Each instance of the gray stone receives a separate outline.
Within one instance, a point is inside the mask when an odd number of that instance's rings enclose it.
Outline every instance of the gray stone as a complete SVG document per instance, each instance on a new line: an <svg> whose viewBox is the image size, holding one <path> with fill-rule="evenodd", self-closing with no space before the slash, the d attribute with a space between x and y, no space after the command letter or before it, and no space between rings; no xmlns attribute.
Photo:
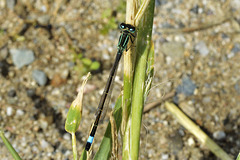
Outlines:
<svg viewBox="0 0 240 160"><path fill-rule="evenodd" d="M195 83L189 78L191 77L185 76L182 78L182 84L178 86L176 90L177 94L183 93L184 95L189 96L193 95L195 88L196 90L196 86Z"/></svg>
<svg viewBox="0 0 240 160"><path fill-rule="evenodd" d="M207 96L208 97L204 97L202 100L203 104L207 104L211 102L211 97Z"/></svg>
<svg viewBox="0 0 240 160"><path fill-rule="evenodd" d="M169 144L170 150L173 155L176 155L182 150L183 146L183 141L181 136L177 133L175 134L170 136L169 139Z"/></svg>
<svg viewBox="0 0 240 160"><path fill-rule="evenodd" d="M0 60L5 60L6 59L8 55L8 51L7 47L4 47L4 48L0 50Z"/></svg>
<svg viewBox="0 0 240 160"><path fill-rule="evenodd" d="M6 0L7 7L12 10L13 10L15 5L16 5L16 0Z"/></svg>
<svg viewBox="0 0 240 160"><path fill-rule="evenodd" d="M213 133L213 137L218 140L222 140L226 138L226 135L224 131L217 131Z"/></svg>
<svg viewBox="0 0 240 160"><path fill-rule="evenodd" d="M34 60L35 59L34 54L32 50L24 49L10 49L10 51L14 65L18 68L20 69L21 68L26 65L31 64Z"/></svg>
<svg viewBox="0 0 240 160"><path fill-rule="evenodd" d="M40 142L40 144L42 148L47 148L49 145L49 143L45 140L43 138Z"/></svg>
<svg viewBox="0 0 240 160"><path fill-rule="evenodd" d="M240 80L238 80L234 86L235 89L238 94L240 94Z"/></svg>
<svg viewBox="0 0 240 160"><path fill-rule="evenodd" d="M32 73L32 75L35 81L41 86L42 86L46 85L47 81L47 77L45 73L42 71L38 70L34 70Z"/></svg>
<svg viewBox="0 0 240 160"><path fill-rule="evenodd" d="M204 41L200 41L200 42L196 44L195 49L197 51L203 56L205 56L209 54L209 50Z"/></svg>
<svg viewBox="0 0 240 160"><path fill-rule="evenodd" d="M239 43L235 43L231 51L232 52L235 54L240 52L240 44Z"/></svg>

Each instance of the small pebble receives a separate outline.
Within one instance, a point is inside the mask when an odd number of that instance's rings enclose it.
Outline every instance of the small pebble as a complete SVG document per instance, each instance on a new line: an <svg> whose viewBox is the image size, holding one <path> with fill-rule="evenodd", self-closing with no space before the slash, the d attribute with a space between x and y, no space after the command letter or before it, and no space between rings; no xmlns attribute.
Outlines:
<svg viewBox="0 0 240 160"><path fill-rule="evenodd" d="M38 97L39 98L34 99L34 107L38 109L43 107L44 104L42 100Z"/></svg>
<svg viewBox="0 0 240 160"><path fill-rule="evenodd" d="M7 116L11 116L13 113L13 108L11 107L7 107L6 114L7 112Z"/></svg>
<svg viewBox="0 0 240 160"><path fill-rule="evenodd" d="M154 155L155 151L153 149L149 149L148 152L148 156L151 157Z"/></svg>
<svg viewBox="0 0 240 160"><path fill-rule="evenodd" d="M7 47L3 47L5 48L0 49L0 60L5 60L6 59L8 55L8 51Z"/></svg>
<svg viewBox="0 0 240 160"><path fill-rule="evenodd" d="M49 145L49 143L45 140L43 138L40 142L40 144L42 148L47 148Z"/></svg>
<svg viewBox="0 0 240 160"><path fill-rule="evenodd" d="M163 123L164 126L168 126L168 121L164 120Z"/></svg>
<svg viewBox="0 0 240 160"><path fill-rule="evenodd" d="M68 157L73 153L69 150L68 150L64 152L64 154L67 158Z"/></svg>
<svg viewBox="0 0 240 160"><path fill-rule="evenodd" d="M63 79L67 79L69 75L69 70L68 69L64 69L63 71L62 69L61 76Z"/></svg>
<svg viewBox="0 0 240 160"><path fill-rule="evenodd" d="M217 140L222 140L226 138L226 135L224 131L217 131L213 133L213 137Z"/></svg>
<svg viewBox="0 0 240 160"><path fill-rule="evenodd" d="M12 10L13 10L16 3L16 0L7 0L6 2L8 3L6 3L8 8Z"/></svg>
<svg viewBox="0 0 240 160"><path fill-rule="evenodd" d="M64 139L67 140L71 140L70 134L69 133L65 133L63 136Z"/></svg>
<svg viewBox="0 0 240 160"><path fill-rule="evenodd" d="M234 0L230 1L231 3L231 7L236 9L240 7L240 1L238 0Z"/></svg>
<svg viewBox="0 0 240 160"><path fill-rule="evenodd" d="M45 73L43 71L39 70L34 70L32 73L32 75L35 81L41 86L42 86L46 85L47 81L47 77Z"/></svg>
<svg viewBox="0 0 240 160"><path fill-rule="evenodd" d="M231 51L232 52L235 54L240 52L240 44L239 43L235 43Z"/></svg>
<svg viewBox="0 0 240 160"><path fill-rule="evenodd" d="M37 91L34 89L27 89L27 96L32 98L37 94L35 92Z"/></svg>
<svg viewBox="0 0 240 160"><path fill-rule="evenodd" d="M180 136L181 134L182 138L185 134L184 130L183 129L179 129L178 132Z"/></svg>
<svg viewBox="0 0 240 160"><path fill-rule="evenodd" d="M176 90L177 94L183 93L184 95L189 96L193 95L196 88L196 86L194 82L189 78L191 77L185 76L182 78L182 84L178 86Z"/></svg>
<svg viewBox="0 0 240 160"><path fill-rule="evenodd" d="M160 27L163 28L174 28L174 26L167 22L165 22L161 24Z"/></svg>
<svg viewBox="0 0 240 160"><path fill-rule="evenodd" d="M23 116L24 115L24 111L20 109L17 109L16 114L18 116Z"/></svg>
<svg viewBox="0 0 240 160"><path fill-rule="evenodd" d="M59 88L54 88L51 93L51 94L57 96L55 95L60 95L61 94L61 90L60 92Z"/></svg>
<svg viewBox="0 0 240 160"><path fill-rule="evenodd" d="M200 13L199 12L199 5L195 5L194 7L190 9L190 11L196 14Z"/></svg>
<svg viewBox="0 0 240 160"><path fill-rule="evenodd" d="M216 115L214 115L214 118L215 122L219 122L219 117L216 113Z"/></svg>
<svg viewBox="0 0 240 160"><path fill-rule="evenodd" d="M4 132L5 137L9 139L11 137L11 133L9 131L5 131L7 132Z"/></svg>
<svg viewBox="0 0 240 160"><path fill-rule="evenodd" d="M76 65L72 62L68 62L68 67L70 68L72 68Z"/></svg>
<svg viewBox="0 0 240 160"><path fill-rule="evenodd" d="M168 160L169 159L169 155L167 154L162 154L161 157L162 160Z"/></svg>
<svg viewBox="0 0 240 160"><path fill-rule="evenodd" d="M40 121L40 125L43 130L47 129L48 125L48 122L45 120L41 119Z"/></svg>
<svg viewBox="0 0 240 160"><path fill-rule="evenodd" d="M224 130L227 132L232 132L233 131L232 124L228 124L230 123L226 124L224 127Z"/></svg>
<svg viewBox="0 0 240 160"><path fill-rule="evenodd" d="M170 149L172 154L176 154L182 150L183 146L183 140L181 136L181 134L180 136L177 132L176 134L169 137L169 149Z"/></svg>
<svg viewBox="0 0 240 160"><path fill-rule="evenodd" d="M203 103L206 104L211 102L211 97L207 96L208 97L204 97L202 100Z"/></svg>
<svg viewBox="0 0 240 160"><path fill-rule="evenodd" d="M197 43L195 47L196 48L194 49L200 53L200 55L205 56L209 54L209 50L204 41L201 41Z"/></svg>
<svg viewBox="0 0 240 160"><path fill-rule="evenodd" d="M27 145L26 137L24 135L21 139L21 146L25 148Z"/></svg>
<svg viewBox="0 0 240 160"><path fill-rule="evenodd" d="M236 55L232 52L230 52L227 56L228 60L229 59L235 56Z"/></svg>
<svg viewBox="0 0 240 160"><path fill-rule="evenodd" d="M62 78L62 76L58 74L55 74L52 79L51 81L51 85L55 87L57 87L65 83L66 81L66 79Z"/></svg>
<svg viewBox="0 0 240 160"><path fill-rule="evenodd" d="M8 96L11 97L15 97L16 95L16 91L13 89L12 89L8 92Z"/></svg>
<svg viewBox="0 0 240 160"><path fill-rule="evenodd" d="M238 80L234 86L235 89L238 94L240 94L240 80Z"/></svg>
<svg viewBox="0 0 240 160"><path fill-rule="evenodd" d="M187 141L189 146L194 146L195 144L195 142L193 138L191 136Z"/></svg>
<svg viewBox="0 0 240 160"><path fill-rule="evenodd" d="M10 51L14 65L19 69L26 65L31 64L34 60L35 59L34 54L32 50L24 49L10 49Z"/></svg>
<svg viewBox="0 0 240 160"><path fill-rule="evenodd" d="M110 56L107 54L103 54L102 57L103 55L103 59L107 61L108 60L110 60Z"/></svg>
<svg viewBox="0 0 240 160"><path fill-rule="evenodd" d="M170 65L172 61L172 58L168 56L166 58L166 64Z"/></svg>

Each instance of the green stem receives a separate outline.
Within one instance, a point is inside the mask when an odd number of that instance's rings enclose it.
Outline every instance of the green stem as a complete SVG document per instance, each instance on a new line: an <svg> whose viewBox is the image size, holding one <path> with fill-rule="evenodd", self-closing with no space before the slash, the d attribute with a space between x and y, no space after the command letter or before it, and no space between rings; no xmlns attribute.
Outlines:
<svg viewBox="0 0 240 160"><path fill-rule="evenodd" d="M130 145L129 145L130 140L129 125L128 120L131 109L131 105L133 78L133 69L135 58L136 56L134 47L130 47L131 49L128 50L124 55L124 82L123 91L122 110L122 121L121 125L122 135L124 135L123 140L123 159L129 159ZM131 24L135 26L134 22L136 22L134 20L137 9L137 0L127 0L126 13L126 23ZM128 45L128 48L129 46L133 46L135 45L130 42ZM128 126L128 127L126 126L127 124Z"/></svg>
<svg viewBox="0 0 240 160"><path fill-rule="evenodd" d="M72 146L73 152L74 160L77 160L77 155L76 142L76 138L75 133L71 133L72 135Z"/></svg>
<svg viewBox="0 0 240 160"><path fill-rule="evenodd" d="M2 130L0 128L0 136L2 139L5 145L15 160L21 160L21 158L20 157L11 144L5 136Z"/></svg>
<svg viewBox="0 0 240 160"><path fill-rule="evenodd" d="M142 19L139 24L138 29L139 27L137 38L137 46L136 51L137 55L135 67L133 86L132 105L132 119L130 133L131 131L130 137L131 135L130 144L130 151L131 159L138 159L139 151L140 133L142 117L142 113L144 104L145 87L147 64L148 56L150 52L151 44L152 27L153 23L154 4L154 0L151 0Z"/></svg>
<svg viewBox="0 0 240 160"><path fill-rule="evenodd" d="M147 56L147 52L143 52L145 53L139 56L138 56L136 64L135 75L137 75L137 78L134 79L134 83L133 85L134 91L133 89L132 106L132 116L131 135L131 159L138 159L139 146L140 134L141 123L143 106L144 100L144 96L145 86L144 88L145 82L146 64Z"/></svg>

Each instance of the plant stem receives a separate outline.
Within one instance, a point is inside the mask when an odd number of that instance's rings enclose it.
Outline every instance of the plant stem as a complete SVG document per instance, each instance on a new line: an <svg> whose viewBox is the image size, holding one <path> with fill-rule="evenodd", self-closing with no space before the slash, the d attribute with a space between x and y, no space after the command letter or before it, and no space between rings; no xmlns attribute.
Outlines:
<svg viewBox="0 0 240 160"><path fill-rule="evenodd" d="M122 126L121 126L123 133L125 130L127 121L129 116L131 104L132 85L133 81L133 68L134 64L135 54L131 54L134 53L134 48L133 50L131 46L133 45L130 40L128 46L130 48L124 55L124 83L123 92L122 111ZM137 1L135 0L127 0L126 15L126 23L134 25L134 19L136 12L136 5Z"/></svg>
<svg viewBox="0 0 240 160"><path fill-rule="evenodd" d="M20 156L18 154L11 144L5 136L2 130L0 128L0 136L2 139L5 145L15 160L21 160Z"/></svg>
<svg viewBox="0 0 240 160"><path fill-rule="evenodd" d="M153 23L154 7L155 1L151 0L148 7L146 7L147 9L138 26L138 32L136 53L137 53L135 68L133 85L132 104L132 110L131 115L132 117L130 133L131 140L130 138L130 151L131 159L138 159L139 152L140 136L141 123L142 119L142 114L144 103L144 96L146 91L147 91L145 87L146 75L148 56L150 52L151 46L152 27Z"/></svg>
<svg viewBox="0 0 240 160"><path fill-rule="evenodd" d="M135 17L135 25L138 26L140 21L144 14L147 8L147 7L149 4L151 0L145 0L140 7Z"/></svg>
<svg viewBox="0 0 240 160"><path fill-rule="evenodd" d="M76 138L75 133L71 133L72 135L72 146L73 152L74 160L77 160L77 155L76 142Z"/></svg>
<svg viewBox="0 0 240 160"><path fill-rule="evenodd" d="M168 111L170 111L175 117L179 122L182 125L189 131L198 138L198 140L202 143L208 148L219 158L223 160L231 160L232 158L223 150L206 134L192 121L178 108L172 103L166 102L165 105Z"/></svg>
<svg viewBox="0 0 240 160"><path fill-rule="evenodd" d="M129 49L124 55L124 82L123 91L122 110L122 121L121 125L122 135L124 135L123 140L123 159L129 159L130 146L129 144L130 141L129 125L127 129L126 126L127 125L130 112L131 108L132 85L133 81L133 68L135 60L136 54L133 54L135 50L133 47L131 47L130 47L131 46L135 45L131 43L131 40L127 46L131 48ZM137 4L137 0L127 0L126 13L126 23L135 26L134 22L136 22L134 20L136 12ZM125 133L127 132L128 134Z"/></svg>

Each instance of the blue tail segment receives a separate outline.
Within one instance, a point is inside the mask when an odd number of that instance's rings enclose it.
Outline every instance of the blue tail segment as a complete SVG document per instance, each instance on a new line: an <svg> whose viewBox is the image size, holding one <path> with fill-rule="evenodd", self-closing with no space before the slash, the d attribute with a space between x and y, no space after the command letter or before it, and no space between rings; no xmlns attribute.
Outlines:
<svg viewBox="0 0 240 160"><path fill-rule="evenodd" d="M95 137L89 136L88 140L87 141L87 142L92 143L94 138Z"/></svg>
<svg viewBox="0 0 240 160"><path fill-rule="evenodd" d="M87 145L86 143L85 149L86 151L90 151L89 150L91 147L94 137L90 136L89 137L87 141Z"/></svg>

